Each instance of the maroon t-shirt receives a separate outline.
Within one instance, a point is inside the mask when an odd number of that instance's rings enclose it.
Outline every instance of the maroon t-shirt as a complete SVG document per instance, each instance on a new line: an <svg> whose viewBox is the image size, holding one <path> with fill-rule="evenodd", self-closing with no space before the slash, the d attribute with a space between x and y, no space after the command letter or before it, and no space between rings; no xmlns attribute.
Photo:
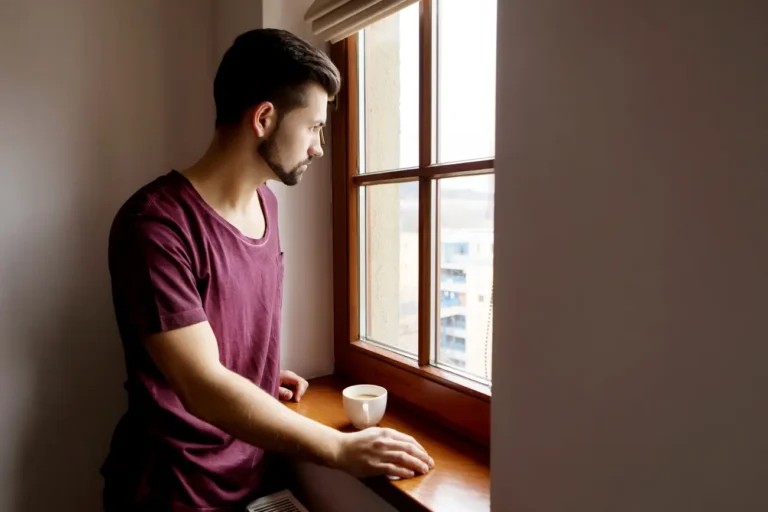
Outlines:
<svg viewBox="0 0 768 512"><path fill-rule="evenodd" d="M265 185L257 189L266 219L266 231L261 239L248 238L212 209L184 176L174 170L139 190L119 211L112 226L109 247L109 265L112 281L113 300L127 366L128 411L116 427L109 456L102 468L106 492L112 501L127 505L145 504L159 510L230 510L257 496L264 467L264 452L189 414L148 354L142 341L148 336L208 320L216 336L222 364L277 397L279 385L279 342L282 296L283 264L279 241L276 197Z"/></svg>

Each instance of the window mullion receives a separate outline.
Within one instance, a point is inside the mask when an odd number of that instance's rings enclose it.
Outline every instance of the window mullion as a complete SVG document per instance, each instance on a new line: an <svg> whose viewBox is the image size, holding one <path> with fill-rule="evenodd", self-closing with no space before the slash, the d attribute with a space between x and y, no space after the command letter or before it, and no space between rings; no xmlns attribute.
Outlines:
<svg viewBox="0 0 768 512"><path fill-rule="evenodd" d="M434 307L433 294L433 260L434 248L433 225L433 191L434 181L422 176L419 180L419 293L419 330L418 357L419 365L425 366L430 364L432 343L434 330L434 321L432 312ZM432 121L433 109L432 96L433 92L432 65L432 0L422 0L420 15L420 57L419 78L420 100L419 145L419 166L423 169L429 166L433 159Z"/></svg>

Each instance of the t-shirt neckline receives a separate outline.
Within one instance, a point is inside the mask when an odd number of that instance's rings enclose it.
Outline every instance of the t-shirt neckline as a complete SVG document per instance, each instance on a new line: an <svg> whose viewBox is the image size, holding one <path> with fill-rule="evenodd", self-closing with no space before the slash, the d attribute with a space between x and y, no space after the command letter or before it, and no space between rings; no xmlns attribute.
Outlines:
<svg viewBox="0 0 768 512"><path fill-rule="evenodd" d="M264 245L269 239L271 232L271 221L268 210L262 190L263 185L257 188L257 192L261 209L265 220L265 230L262 238L253 238L246 235L222 216L210 205L205 200L187 177L177 170L173 169L170 174L178 177L189 191L195 201L201 205L217 222L221 224L236 236L242 240L252 245Z"/></svg>

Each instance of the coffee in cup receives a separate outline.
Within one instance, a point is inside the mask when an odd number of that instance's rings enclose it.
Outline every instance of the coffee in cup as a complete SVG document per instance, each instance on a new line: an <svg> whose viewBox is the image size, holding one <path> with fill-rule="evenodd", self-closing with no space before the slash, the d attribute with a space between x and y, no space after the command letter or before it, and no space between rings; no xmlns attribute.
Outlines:
<svg viewBox="0 0 768 512"><path fill-rule="evenodd" d="M348 418L354 427L358 429L364 429L378 424L383 417L386 408L387 400L387 390L380 386L363 384L348 387L343 390L343 403L345 412Z"/></svg>

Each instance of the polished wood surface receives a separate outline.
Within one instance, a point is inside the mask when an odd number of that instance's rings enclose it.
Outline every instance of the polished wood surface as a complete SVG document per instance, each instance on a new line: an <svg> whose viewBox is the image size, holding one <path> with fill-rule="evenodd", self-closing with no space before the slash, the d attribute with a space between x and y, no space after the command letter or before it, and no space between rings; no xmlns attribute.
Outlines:
<svg viewBox="0 0 768 512"><path fill-rule="evenodd" d="M470 442L420 417L390 401L380 426L395 429L413 436L423 445L435 462L435 467L429 474L405 480L391 481L385 478L367 479L364 483L400 510L411 510L441 512L490 511L490 480L488 448ZM341 392L345 385L338 377L325 377L310 381L310 387L300 403L287 403L288 407L303 415L334 428L347 431L353 429L345 416Z"/></svg>

